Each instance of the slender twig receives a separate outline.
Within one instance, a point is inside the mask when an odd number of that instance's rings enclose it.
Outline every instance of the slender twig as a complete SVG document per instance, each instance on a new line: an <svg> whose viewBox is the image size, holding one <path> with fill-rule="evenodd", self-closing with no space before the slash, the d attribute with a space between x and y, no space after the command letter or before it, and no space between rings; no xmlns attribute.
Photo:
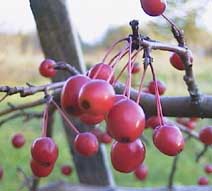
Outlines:
<svg viewBox="0 0 212 191"><path fill-rule="evenodd" d="M62 88L65 82L58 82L54 83L51 83L39 86L17 87L1 86L0 87L0 92L4 92L8 94L9 95L13 95L19 93L20 93L21 98L22 97L24 97L35 94L39 92L43 92L47 90L53 90L58 88Z"/></svg>
<svg viewBox="0 0 212 191"><path fill-rule="evenodd" d="M23 181L19 188L18 187L17 191L21 191L24 187L27 187L29 191L31 191L32 177L27 176L23 169L21 167L17 167L17 172L21 174L22 175L24 180Z"/></svg>
<svg viewBox="0 0 212 191"><path fill-rule="evenodd" d="M198 162L200 162L198 161L202 158L200 157L203 157L205 153L206 153L208 149L208 145L204 145L204 148L201 150L203 151L201 151L197 154L196 159L195 161Z"/></svg>
<svg viewBox="0 0 212 191"><path fill-rule="evenodd" d="M0 102L1 102L7 98L8 96L7 92L0 100Z"/></svg>
<svg viewBox="0 0 212 191"><path fill-rule="evenodd" d="M0 111L0 116L2 116L18 110L21 110L35 107L43 104L47 102L46 101L45 99L41 99L31 102L18 105L17 105L13 108L11 108L11 107Z"/></svg>
<svg viewBox="0 0 212 191"><path fill-rule="evenodd" d="M24 117L24 121L28 121L35 118L40 118L42 117L42 113L34 112L27 112L25 110L23 114L23 112L19 112L12 115L8 117L3 119L3 120L0 121L0 126L1 126L5 123L16 118L20 117Z"/></svg>
<svg viewBox="0 0 212 191"><path fill-rule="evenodd" d="M169 191L171 191L173 186L174 180L174 176L176 172L177 168L177 164L179 157L179 153L178 155L174 157L172 165L171 170L168 181L168 185Z"/></svg>
<svg viewBox="0 0 212 191"><path fill-rule="evenodd" d="M69 75L73 75L80 74L80 72L75 68L69 64L61 61L60 61L58 62L54 65L54 67L55 69L60 70L64 70L69 72L71 74Z"/></svg>
<svg viewBox="0 0 212 191"><path fill-rule="evenodd" d="M36 177L33 177L32 182L32 183L31 187L29 191L37 191L38 186L40 182L40 178Z"/></svg>

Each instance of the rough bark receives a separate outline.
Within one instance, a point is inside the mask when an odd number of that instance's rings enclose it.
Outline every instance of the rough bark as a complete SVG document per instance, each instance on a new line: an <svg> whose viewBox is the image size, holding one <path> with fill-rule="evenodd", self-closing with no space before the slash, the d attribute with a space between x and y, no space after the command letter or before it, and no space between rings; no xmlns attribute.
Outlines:
<svg viewBox="0 0 212 191"><path fill-rule="evenodd" d="M30 0L30 4L36 23L41 45L46 58L51 58L57 61L63 61L69 63L81 72L85 72L85 66L83 62L82 52L81 51L76 32L69 16L66 6L66 0ZM109 185L113 184L113 180L112 175L108 167L107 161L105 159L105 154L104 149L101 148L96 156L90 158L86 158L79 155L75 152L72 146L73 138L73 131L72 133L64 122L64 128L66 132L69 145L71 151L78 175L80 183L99 185ZM54 82L59 81L66 79L70 74L63 71L62 72L58 72L56 76L53 80ZM74 124L78 127L79 131L84 131L91 127L89 127L82 124L82 123L75 119Z"/></svg>

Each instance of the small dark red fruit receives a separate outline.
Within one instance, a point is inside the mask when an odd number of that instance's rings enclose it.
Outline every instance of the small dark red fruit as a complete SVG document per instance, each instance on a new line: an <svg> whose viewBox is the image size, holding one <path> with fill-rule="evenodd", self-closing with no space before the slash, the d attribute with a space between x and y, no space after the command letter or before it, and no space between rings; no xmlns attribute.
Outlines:
<svg viewBox="0 0 212 191"><path fill-rule="evenodd" d="M155 146L159 149L159 151L167 155L171 156L175 156L181 152L183 150L184 146L184 139L182 134L178 127L177 127L174 125L168 124L164 124L166 125L156 127L154 130L153 137L153 142Z"/></svg>
<svg viewBox="0 0 212 191"><path fill-rule="evenodd" d="M183 61L182 61L180 56L176 53L173 53L170 58L170 62L172 65L174 67L179 70L185 70L185 67Z"/></svg>
<svg viewBox="0 0 212 191"><path fill-rule="evenodd" d="M0 181L3 177L4 173L3 167L1 166L0 166Z"/></svg>
<svg viewBox="0 0 212 191"><path fill-rule="evenodd" d="M141 5L145 13L151 16L158 16L162 14L163 14L164 10L165 12L166 6L166 0L140 0Z"/></svg>
<svg viewBox="0 0 212 191"><path fill-rule="evenodd" d="M211 174L212 172L212 164L208 164L204 166L204 170L207 174Z"/></svg>
<svg viewBox="0 0 212 191"><path fill-rule="evenodd" d="M212 126L205 126L207 127L202 128L199 133L199 137L200 141L207 145L211 145L212 143Z"/></svg>
<svg viewBox="0 0 212 191"><path fill-rule="evenodd" d="M38 162L37 161L32 159L30 163L31 169L34 175L38 177L47 177L52 171L54 167L54 162L53 164L43 165L43 162L42 164Z"/></svg>
<svg viewBox="0 0 212 191"><path fill-rule="evenodd" d="M174 68L178 69L179 70L185 70L185 66L181 58L177 53L173 53L170 57L170 62ZM193 62L193 58L191 57L190 56L190 61Z"/></svg>
<svg viewBox="0 0 212 191"><path fill-rule="evenodd" d="M58 148L54 141L54 140L49 137L39 137L34 140L31 147L31 152L32 158L43 165L46 165L54 163L57 160L58 156Z"/></svg>
<svg viewBox="0 0 212 191"><path fill-rule="evenodd" d="M159 120L158 116L153 116L149 117L146 121L146 127L145 125L146 128L150 127L150 128L154 129L158 126L160 125L160 118ZM166 123L167 120L164 116L162 120L164 120L162 121Z"/></svg>
<svg viewBox="0 0 212 191"><path fill-rule="evenodd" d="M138 64L140 63L135 63L132 68L132 69L131 73L134 74L139 73L141 69L140 65Z"/></svg>
<svg viewBox="0 0 212 191"><path fill-rule="evenodd" d="M99 141L100 141L102 133L103 133L98 127L94 127L96 128L93 128L90 132L96 136L98 140Z"/></svg>
<svg viewBox="0 0 212 191"><path fill-rule="evenodd" d="M12 145L16 148L21 148L25 143L25 139L23 135L24 134L18 133L16 134L12 137Z"/></svg>
<svg viewBox="0 0 212 191"><path fill-rule="evenodd" d="M103 121L104 119L104 115L91 115L88 113L84 113L82 114L81 114L79 118L80 118L81 121L88 125L94 125L99 123Z"/></svg>
<svg viewBox="0 0 212 191"><path fill-rule="evenodd" d="M82 114L82 112L79 106L78 102L79 92L82 86L87 83L87 82L91 80L87 77L82 75L77 75L70 77L65 83L65 84L63 87L61 94L61 104L62 108L68 113L77 116L81 114Z"/></svg>
<svg viewBox="0 0 212 191"><path fill-rule="evenodd" d="M40 64L39 69L39 71L42 76L47 77L54 77L56 74L56 69L55 71L54 66L56 63L54 60L50 59L46 59Z"/></svg>
<svg viewBox="0 0 212 191"><path fill-rule="evenodd" d="M111 143L113 139L112 138L107 132L105 132L101 134L100 138L100 142L103 143L107 144Z"/></svg>
<svg viewBox="0 0 212 191"><path fill-rule="evenodd" d="M96 79L101 79L107 81L110 76L111 76L110 83L113 83L114 80L113 69L110 65L101 63L95 65L89 70L88 75L91 79L95 78Z"/></svg>
<svg viewBox="0 0 212 191"><path fill-rule="evenodd" d="M84 156L91 156L97 153L99 146L99 144L96 136L93 134L89 132L83 132L85 133L80 133L75 137L74 142L74 146L77 152Z"/></svg>
<svg viewBox="0 0 212 191"><path fill-rule="evenodd" d="M111 161L114 168L115 169L120 172L127 173L129 173L135 170L144 160L146 151L145 152L145 147L141 141L139 140L141 139L138 139L133 142L129 143L121 143L116 141L112 144L111 153Z"/></svg>
<svg viewBox="0 0 212 191"><path fill-rule="evenodd" d="M200 177L199 177L198 181L198 185L208 185L209 183L209 181L207 177L203 176L202 176Z"/></svg>
<svg viewBox="0 0 212 191"><path fill-rule="evenodd" d="M159 95L163 95L165 93L166 89L166 88L165 84L161 81L157 80L156 82L154 81L150 81L148 85L148 89L149 93L154 94L156 94L156 87L155 86L157 85L155 85L157 81L157 83Z"/></svg>
<svg viewBox="0 0 212 191"><path fill-rule="evenodd" d="M72 167L69 165L62 165L60 171L61 169L61 173L66 176L72 175L71 174L73 170Z"/></svg>
<svg viewBox="0 0 212 191"><path fill-rule="evenodd" d="M106 122L107 124L107 130L111 136L115 139L120 142L131 142L137 139L142 133L144 129L145 125L145 115L142 108L135 102L129 99L123 99L114 105L109 112L107 118Z"/></svg>
<svg viewBox="0 0 212 191"><path fill-rule="evenodd" d="M200 119L197 117L190 117L190 120L194 122L196 122Z"/></svg>
<svg viewBox="0 0 212 191"><path fill-rule="evenodd" d="M134 174L137 179L142 181L145 180L148 175L148 169L147 165L143 164L140 164L136 170L135 169Z"/></svg>
<svg viewBox="0 0 212 191"><path fill-rule="evenodd" d="M80 108L85 112L94 115L105 115L111 108L113 106L115 93L112 85L103 80L95 79L96 80L92 80L84 85L81 89L79 93L79 102Z"/></svg>
<svg viewBox="0 0 212 191"><path fill-rule="evenodd" d="M177 118L176 120L178 123L183 125L187 128L191 130L193 130L196 126L196 121L194 121L189 118L180 117L182 118Z"/></svg>

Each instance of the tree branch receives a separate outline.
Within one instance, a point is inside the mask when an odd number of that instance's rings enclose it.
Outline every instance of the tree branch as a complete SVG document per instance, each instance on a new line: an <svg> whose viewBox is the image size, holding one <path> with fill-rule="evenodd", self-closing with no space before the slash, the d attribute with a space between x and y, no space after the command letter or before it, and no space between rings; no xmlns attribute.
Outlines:
<svg viewBox="0 0 212 191"><path fill-rule="evenodd" d="M166 96L161 96L161 100L163 111L164 116L175 117L195 117L208 118L212 118L212 96L204 95L202 95L199 100L198 104L194 103L191 99L191 98L187 96L182 97L172 96L174 97ZM12 94L19 93L23 96L28 96L34 94L38 92L45 91L46 89L51 90L57 89L61 89L65 82L63 80L62 82L58 82L50 84L42 85L43 86L23 87L14 87L4 86L0 86L0 92L12 92ZM155 96L151 94L146 93L142 93L140 101L140 104L143 108L147 116L156 115L156 113ZM119 94L123 93L125 87L123 84L117 83L114 87L115 91ZM135 100L137 99L138 93L135 89L131 89L131 97L134 101ZM39 103L32 103L32 105L22 106L22 108L28 108L33 106L33 105L45 103L45 100L41 100L37 102ZM5 111L0 111L0 116L6 113L13 111L11 108Z"/></svg>
<svg viewBox="0 0 212 191"><path fill-rule="evenodd" d="M17 105L13 107L8 108L0 111L0 116L2 116L18 110L21 110L35 107L43 104L47 102L46 101L45 99L41 99L31 102L18 105Z"/></svg>
<svg viewBox="0 0 212 191"><path fill-rule="evenodd" d="M30 120L34 118L40 118L42 117L42 113L35 112L31 112L21 111L19 112L14 114L8 117L3 119L3 120L0 121L0 126L1 126L5 123L13 119L20 117L25 117L24 121Z"/></svg>

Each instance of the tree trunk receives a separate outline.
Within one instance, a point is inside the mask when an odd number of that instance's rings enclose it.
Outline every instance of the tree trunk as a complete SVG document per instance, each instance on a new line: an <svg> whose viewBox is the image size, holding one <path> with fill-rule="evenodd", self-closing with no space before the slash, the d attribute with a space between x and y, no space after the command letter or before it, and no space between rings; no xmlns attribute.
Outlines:
<svg viewBox="0 0 212 191"><path fill-rule="evenodd" d="M81 72L85 73L85 66L83 62L82 54L77 33L74 28L71 22L66 6L66 0L30 0L30 4L37 26L38 33L40 38L40 42L44 53L46 58L51 58L57 61L63 61L69 63ZM67 137L71 153L73 154L73 158L80 182L86 184L107 186L113 185L113 178L110 170L107 163L106 158L106 154L105 150L103 146L101 146L97 155L92 157L87 158L80 155L75 152L72 146L74 137L73 133L65 123L63 124ZM71 117L76 127L81 131L86 131L92 127L84 125L78 119ZM70 74L62 72L58 72L55 78L53 78L53 81L60 81L66 79Z"/></svg>

